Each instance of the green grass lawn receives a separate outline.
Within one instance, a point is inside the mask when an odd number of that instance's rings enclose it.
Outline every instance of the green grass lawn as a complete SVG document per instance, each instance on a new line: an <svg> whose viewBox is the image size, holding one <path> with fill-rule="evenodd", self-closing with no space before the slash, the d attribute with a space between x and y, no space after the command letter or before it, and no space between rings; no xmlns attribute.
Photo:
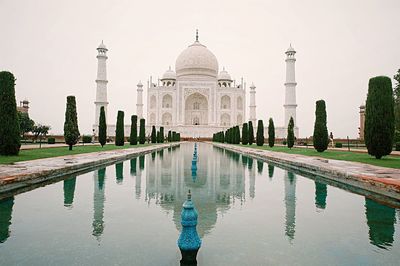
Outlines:
<svg viewBox="0 0 400 266"><path fill-rule="evenodd" d="M378 166L392 168L400 169L400 156L386 156L381 159L377 159L371 156L366 153L360 153L348 151L341 151L327 150L321 153L317 152L313 147L305 148L294 148L290 149L286 147L278 146L271 148L268 145L260 146L253 145L250 146L246 145L238 145L244 147L248 147L267 150L271 151L288 153L293 154L297 154L309 156L313 156L330 159L349 161L358 162Z"/></svg>
<svg viewBox="0 0 400 266"><path fill-rule="evenodd" d="M130 145L126 142L124 146L116 146L113 144L109 144L102 147L99 145L91 145L81 146L83 145L74 146L72 151L68 151L68 146L63 147L45 148L37 149L21 150L18 156L0 156L0 164L8 164L21 161L25 161L46 158L68 155L81 154L85 153L105 151L123 149L138 147L143 147L151 145L157 145L153 144L134 145Z"/></svg>

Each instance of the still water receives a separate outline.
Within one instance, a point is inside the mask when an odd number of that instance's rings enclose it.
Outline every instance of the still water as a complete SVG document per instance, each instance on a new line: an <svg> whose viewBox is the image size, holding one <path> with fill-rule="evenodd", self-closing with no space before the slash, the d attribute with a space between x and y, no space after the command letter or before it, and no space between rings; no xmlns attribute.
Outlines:
<svg viewBox="0 0 400 266"><path fill-rule="evenodd" d="M275 166L205 144L198 145L199 159L197 172L190 171L194 143L187 144L139 157L77 176L69 176L64 180L1 200L0 205L0 265L179 265L180 255L177 242L180 231L180 211L188 190L192 190L192 197L199 214L198 232L203 242L198 255L198 265L397 265L400 260L400 210L379 203L357 194L328 185L324 179L304 177Z"/></svg>

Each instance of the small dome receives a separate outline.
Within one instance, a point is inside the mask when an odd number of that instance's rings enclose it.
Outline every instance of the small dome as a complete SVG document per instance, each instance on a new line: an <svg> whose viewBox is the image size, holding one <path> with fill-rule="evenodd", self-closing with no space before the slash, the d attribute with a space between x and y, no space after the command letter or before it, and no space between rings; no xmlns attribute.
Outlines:
<svg viewBox="0 0 400 266"><path fill-rule="evenodd" d="M161 80L176 80L176 74L171 68L170 66L169 68L163 75Z"/></svg>
<svg viewBox="0 0 400 266"><path fill-rule="evenodd" d="M140 80L139 83L138 82L137 87L143 87L143 85Z"/></svg>
<svg viewBox="0 0 400 266"><path fill-rule="evenodd" d="M175 64L176 68L176 76L197 75L204 75L214 77L216 78L218 73L218 63L217 59L213 53L209 50L197 40L182 52L178 57Z"/></svg>
<svg viewBox="0 0 400 266"><path fill-rule="evenodd" d="M99 45L97 49L102 49L107 50L106 46L104 45L103 40L100 45Z"/></svg>
<svg viewBox="0 0 400 266"><path fill-rule="evenodd" d="M226 71L224 67L223 70L219 73L218 78L218 80L231 81L232 81L231 77L227 71Z"/></svg>
<svg viewBox="0 0 400 266"><path fill-rule="evenodd" d="M296 52L292 46L291 47L291 43L289 47L286 52L287 53L296 53Z"/></svg>

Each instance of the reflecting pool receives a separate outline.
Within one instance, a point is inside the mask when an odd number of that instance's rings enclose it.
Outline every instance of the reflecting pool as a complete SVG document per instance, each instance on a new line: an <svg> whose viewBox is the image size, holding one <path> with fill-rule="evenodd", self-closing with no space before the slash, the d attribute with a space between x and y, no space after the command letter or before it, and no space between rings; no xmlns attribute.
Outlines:
<svg viewBox="0 0 400 266"><path fill-rule="evenodd" d="M202 242L198 257L198 265L397 265L400 260L400 210L388 205L351 192L350 188L337 188L321 177L305 177L270 164L205 144L199 144L197 170L192 172L193 143L186 143L178 147L152 153L76 176L70 176L60 181L6 198L0 197L0 265L179 265L180 255L177 242L180 231L180 212L189 188L199 215L197 230Z"/></svg>

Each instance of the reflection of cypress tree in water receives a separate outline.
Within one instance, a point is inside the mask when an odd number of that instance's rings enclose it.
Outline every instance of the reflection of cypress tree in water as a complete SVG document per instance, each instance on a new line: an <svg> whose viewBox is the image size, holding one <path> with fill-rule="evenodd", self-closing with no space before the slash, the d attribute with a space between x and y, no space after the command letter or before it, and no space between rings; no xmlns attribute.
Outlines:
<svg viewBox="0 0 400 266"><path fill-rule="evenodd" d="M137 169L136 171L137 163L137 159L136 157L130 160L130 170L131 176L136 176L137 174Z"/></svg>
<svg viewBox="0 0 400 266"><path fill-rule="evenodd" d="M145 164L145 157L146 156L143 155L139 156L139 168L140 170L144 170Z"/></svg>
<svg viewBox="0 0 400 266"><path fill-rule="evenodd" d="M263 161L257 160L257 170L259 175L262 175L263 169Z"/></svg>
<svg viewBox="0 0 400 266"><path fill-rule="evenodd" d="M12 211L14 203L14 197L4 199L0 200L0 243L2 243L6 241L10 235L10 231L9 228L11 224L12 215Z"/></svg>
<svg viewBox="0 0 400 266"><path fill-rule="evenodd" d="M295 222L296 200L296 195L295 197L296 189L296 179L295 175L291 172L285 171L284 187L285 189L285 201L286 213L285 232L286 234L289 238L290 242L294 239L295 231Z"/></svg>
<svg viewBox="0 0 400 266"><path fill-rule="evenodd" d="M390 207L385 206L367 198L365 198L365 209L368 227L369 227L369 235L370 243L380 248L386 249L391 246L394 240L393 236L395 230L394 226L395 220L395 209Z"/></svg>
<svg viewBox="0 0 400 266"><path fill-rule="evenodd" d="M156 152L152 152L151 155L152 161L154 161L156 157Z"/></svg>
<svg viewBox="0 0 400 266"><path fill-rule="evenodd" d="M288 179L289 179L291 185L295 180L295 176L293 172L289 172L288 170L287 175Z"/></svg>
<svg viewBox="0 0 400 266"><path fill-rule="evenodd" d="M253 166L253 160L254 162L253 158L249 157L248 160L248 169L251 170L252 170Z"/></svg>
<svg viewBox="0 0 400 266"><path fill-rule="evenodd" d="M115 164L116 178L117 184L122 184L123 180L123 162Z"/></svg>
<svg viewBox="0 0 400 266"><path fill-rule="evenodd" d="M103 189L104 185L105 177L106 168L101 168L103 169L99 169L98 172L98 183L99 189Z"/></svg>
<svg viewBox="0 0 400 266"><path fill-rule="evenodd" d="M95 236L98 241L100 241L100 238L104 230L104 213L105 191L104 183L105 179L105 168L101 169L100 169L96 172L94 172L94 186L93 203L94 213L92 226L93 228L92 235Z"/></svg>
<svg viewBox="0 0 400 266"><path fill-rule="evenodd" d="M247 165L248 161L248 157L246 156L242 156L242 163L244 167Z"/></svg>
<svg viewBox="0 0 400 266"><path fill-rule="evenodd" d="M64 182L63 186L64 196L64 206L68 207L72 207L74 196L75 187L76 183L76 177L72 177L74 178L65 179Z"/></svg>
<svg viewBox="0 0 400 266"><path fill-rule="evenodd" d="M315 181L315 206L320 209L325 209L326 207L327 190L327 186L324 184Z"/></svg>
<svg viewBox="0 0 400 266"><path fill-rule="evenodd" d="M268 164L268 174L269 178L272 178L274 174L274 166L270 164Z"/></svg>
<svg viewBox="0 0 400 266"><path fill-rule="evenodd" d="M160 159L164 158L163 157L164 150L163 149L158 151Z"/></svg>

